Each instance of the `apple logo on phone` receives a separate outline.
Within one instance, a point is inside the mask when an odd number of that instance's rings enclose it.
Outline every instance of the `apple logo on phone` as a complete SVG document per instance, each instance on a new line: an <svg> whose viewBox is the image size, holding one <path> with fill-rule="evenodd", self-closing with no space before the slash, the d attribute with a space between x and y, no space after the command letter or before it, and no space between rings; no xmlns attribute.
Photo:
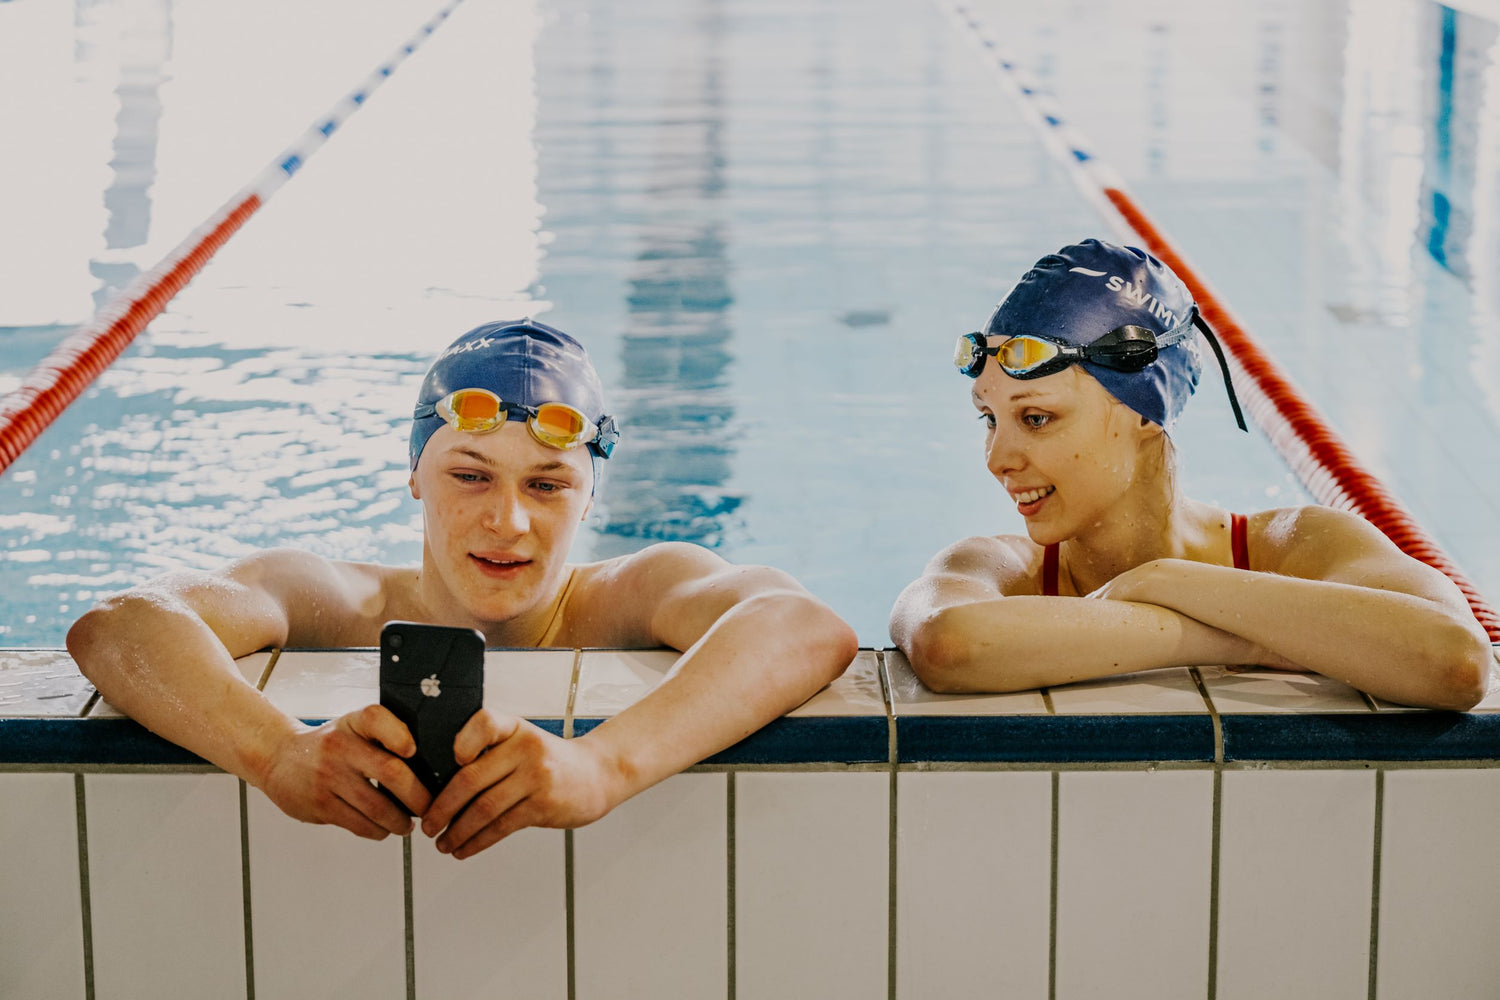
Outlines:
<svg viewBox="0 0 1500 1000"><path fill-rule="evenodd" d="M440 695L440 681L435 673L424 679L420 683L420 690L423 695L427 697L435 698Z"/></svg>

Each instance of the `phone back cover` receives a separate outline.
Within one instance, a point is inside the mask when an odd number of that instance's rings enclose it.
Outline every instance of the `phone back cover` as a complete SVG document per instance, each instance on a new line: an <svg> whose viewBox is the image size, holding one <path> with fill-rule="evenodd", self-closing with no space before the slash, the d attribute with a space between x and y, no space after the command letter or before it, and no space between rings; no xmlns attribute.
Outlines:
<svg viewBox="0 0 1500 1000"><path fill-rule="evenodd" d="M483 704L483 640L474 630L394 622L382 633L381 666L381 702L409 728L418 746L417 753L406 761L420 779L435 795L458 769L453 753L453 741L460 729ZM399 646L392 646L391 634L400 635Z"/></svg>

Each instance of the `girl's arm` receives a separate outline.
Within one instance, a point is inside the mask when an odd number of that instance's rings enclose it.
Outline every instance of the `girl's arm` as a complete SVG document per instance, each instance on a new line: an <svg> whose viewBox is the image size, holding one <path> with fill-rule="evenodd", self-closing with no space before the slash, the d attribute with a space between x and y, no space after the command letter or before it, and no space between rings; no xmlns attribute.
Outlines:
<svg viewBox="0 0 1500 1000"><path fill-rule="evenodd" d="M919 677L931 689L948 692L1021 690L1158 667L1209 664L1283 663L1242 636L1205 624L1182 612L1154 604L1037 596L1033 571L1020 547L995 538L970 538L939 554L921 577L904 590L893 608L890 631Z"/></svg>
<svg viewBox="0 0 1500 1000"><path fill-rule="evenodd" d="M1169 609L1238 636L1301 667L1342 680L1366 692L1403 704L1466 710L1483 698L1494 653L1457 587L1441 573L1405 555L1378 530L1358 516L1321 506L1267 512L1252 519L1253 572L1168 558L1148 563L1120 576L1090 596L1113 599L1102 603L1137 602Z"/></svg>

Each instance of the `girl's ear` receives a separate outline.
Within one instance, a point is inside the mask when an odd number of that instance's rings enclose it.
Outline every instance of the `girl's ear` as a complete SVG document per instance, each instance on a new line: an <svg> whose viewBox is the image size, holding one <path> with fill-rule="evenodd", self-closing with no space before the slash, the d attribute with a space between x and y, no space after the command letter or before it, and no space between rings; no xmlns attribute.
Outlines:
<svg viewBox="0 0 1500 1000"><path fill-rule="evenodd" d="M1139 426L1138 428L1139 440L1146 441L1158 436L1164 434L1164 429L1161 425L1154 422L1142 415L1138 415Z"/></svg>
<svg viewBox="0 0 1500 1000"><path fill-rule="evenodd" d="M420 491L415 478L415 473L414 470L409 479L409 489L414 500L421 500Z"/></svg>

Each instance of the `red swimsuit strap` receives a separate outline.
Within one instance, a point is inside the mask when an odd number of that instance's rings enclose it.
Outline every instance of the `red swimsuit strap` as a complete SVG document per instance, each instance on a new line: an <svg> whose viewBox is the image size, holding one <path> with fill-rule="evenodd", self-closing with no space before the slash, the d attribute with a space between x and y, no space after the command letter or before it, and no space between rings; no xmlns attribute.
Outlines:
<svg viewBox="0 0 1500 1000"><path fill-rule="evenodd" d="M1247 517L1242 514L1231 514L1231 526L1232 546L1234 565L1236 569L1246 570L1250 569L1249 560L1247 529Z"/></svg>
<svg viewBox="0 0 1500 1000"><path fill-rule="evenodd" d="M1042 596L1058 596L1059 545L1054 543L1045 546L1042 573Z"/></svg>

